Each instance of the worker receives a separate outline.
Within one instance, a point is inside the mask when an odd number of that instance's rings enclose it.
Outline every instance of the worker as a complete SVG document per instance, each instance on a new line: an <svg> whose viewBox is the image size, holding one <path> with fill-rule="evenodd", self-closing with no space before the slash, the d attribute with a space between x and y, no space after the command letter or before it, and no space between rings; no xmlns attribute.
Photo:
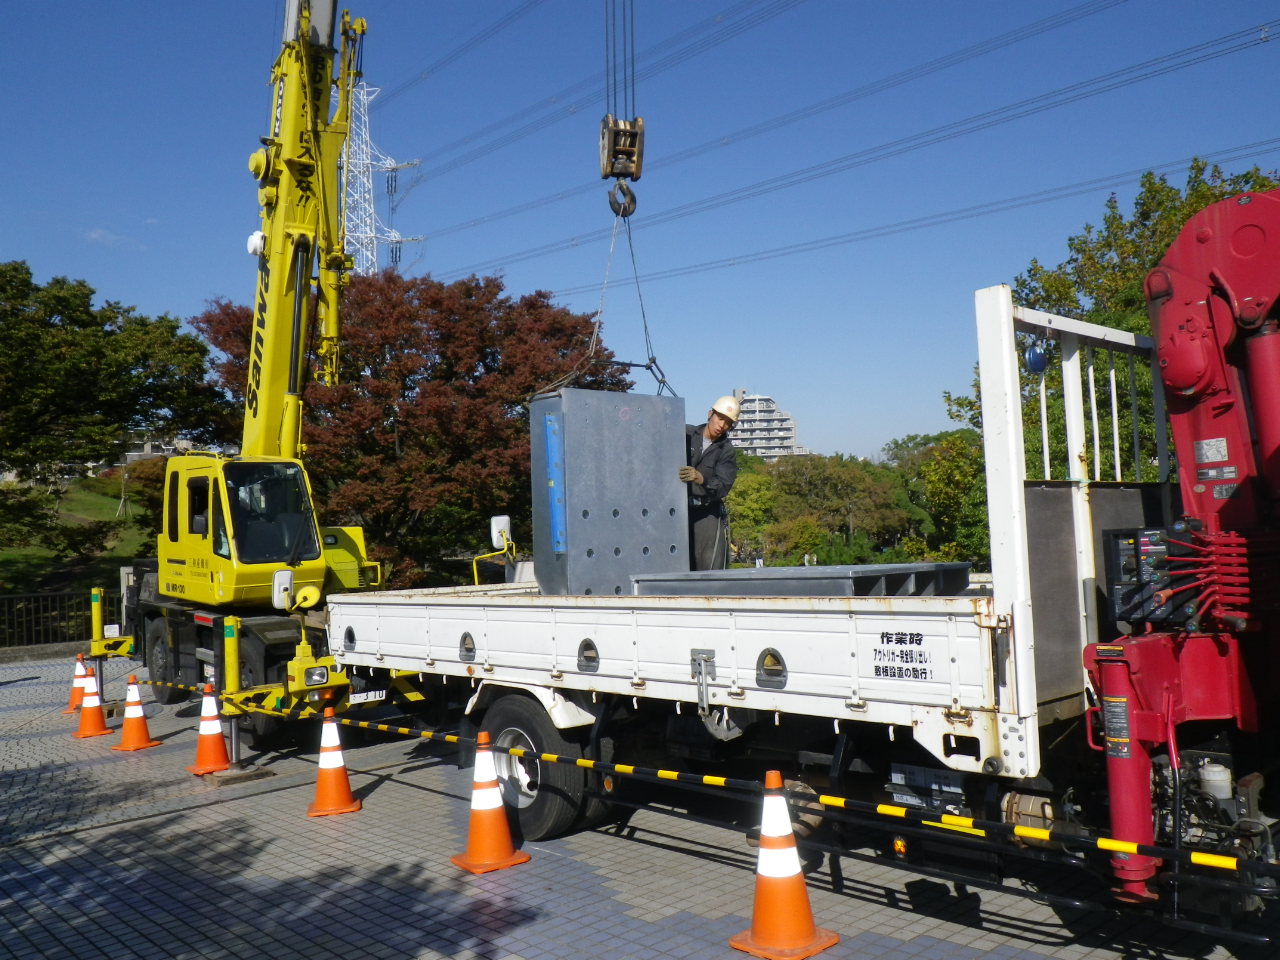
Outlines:
<svg viewBox="0 0 1280 960"><path fill-rule="evenodd" d="M692 570L724 569L727 565L728 549L728 523L724 501L736 479L736 450L729 438L729 433L737 422L740 412L740 406L735 396L723 396L715 401L703 425L686 425L687 465L679 469L679 479L688 484L691 563Z"/></svg>

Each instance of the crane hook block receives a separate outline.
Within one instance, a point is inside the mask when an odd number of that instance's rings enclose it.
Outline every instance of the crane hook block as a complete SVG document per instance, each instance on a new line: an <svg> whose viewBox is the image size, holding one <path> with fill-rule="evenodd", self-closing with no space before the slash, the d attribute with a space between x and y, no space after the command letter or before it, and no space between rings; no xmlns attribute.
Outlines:
<svg viewBox="0 0 1280 960"><path fill-rule="evenodd" d="M606 114L601 123L600 145L601 179L615 178L636 181L640 179L642 170L644 139L644 121L640 116L630 121L616 119L612 114Z"/></svg>
<svg viewBox="0 0 1280 960"><path fill-rule="evenodd" d="M626 218L631 216L636 210L636 198L634 193L624 180L619 179L609 193L609 205L615 216Z"/></svg>

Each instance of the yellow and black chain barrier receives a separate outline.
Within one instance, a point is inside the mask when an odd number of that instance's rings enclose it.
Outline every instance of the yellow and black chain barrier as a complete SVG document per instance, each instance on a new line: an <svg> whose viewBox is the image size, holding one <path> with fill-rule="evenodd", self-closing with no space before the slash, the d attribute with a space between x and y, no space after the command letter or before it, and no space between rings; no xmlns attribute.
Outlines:
<svg viewBox="0 0 1280 960"><path fill-rule="evenodd" d="M191 692L199 692L203 687L172 682L139 679L137 684L156 687L162 687L185 690Z"/></svg>
<svg viewBox="0 0 1280 960"><path fill-rule="evenodd" d="M323 704L318 707L301 701L295 702L288 711L273 709L265 705L266 700L276 695L275 690L255 693L215 694L224 705L230 705L238 714L258 713L286 720L300 720L322 717L324 706L333 704ZM166 681L138 680L139 685L177 689L199 694L203 692L205 684L193 685Z"/></svg>
<svg viewBox="0 0 1280 960"><path fill-rule="evenodd" d="M1066 847L1094 846L1099 851L1143 855L1217 869L1248 872L1280 877L1280 866L1236 857L1199 851L1185 851L1063 831L986 821L949 814L938 814L895 805L870 803L829 795L820 795L815 799L824 806L906 820L921 826L961 833L984 839L1006 840L1010 838L1059 843ZM490 744L490 750L518 757L530 757L547 762L573 765L597 772L757 793L764 791L762 782L621 764L530 751L522 748L504 748ZM474 746L474 739L339 718L341 723L385 732Z"/></svg>
<svg viewBox="0 0 1280 960"><path fill-rule="evenodd" d="M607 774L611 773L648 779L758 793L763 793L763 784L758 781L746 780L621 764L617 764L583 758L574 758L551 754L538 754L519 748L509 748L502 751L517 757L532 756L548 762L568 764ZM495 750L504 749L490 746Z"/></svg>
<svg viewBox="0 0 1280 960"><path fill-rule="evenodd" d="M1061 844L1065 849L1091 847L1103 852L1148 856L1198 866L1236 872L1245 872L1280 878L1280 865L1209 852L1180 850L1049 828L1041 828L982 820L950 814L940 814L903 806L855 800L831 795L818 795L816 801L826 807L906 821L919 826L953 832L983 839L1007 841L1012 839ZM763 783L756 781L615 763L532 751L521 748L505 748L490 744L490 750L521 758L530 757L545 762L571 765L601 773L762 794ZM349 726L402 736L474 747L475 739L398 726L336 717L337 722ZM322 716L322 710L306 706L287 712L236 702L244 712L258 712L285 719L306 719ZM199 692L200 687L159 681L139 681L146 684Z"/></svg>
<svg viewBox="0 0 1280 960"><path fill-rule="evenodd" d="M538 753L522 748L505 748L490 743L491 751L521 758L528 757L547 762L572 765L606 774L610 773L658 780L760 793L764 790L761 782L622 764L544 753ZM472 747L476 745L475 739L403 727L344 718L335 718L340 724L376 731Z"/></svg>
<svg viewBox="0 0 1280 960"><path fill-rule="evenodd" d="M409 737L414 737L459 745L474 744L475 741L455 735L449 735L399 726L375 723L368 721L358 721L337 717L337 722L350 726Z"/></svg>
<svg viewBox="0 0 1280 960"><path fill-rule="evenodd" d="M955 832L984 839L1017 839L1057 843L1066 848L1092 847L1100 851L1152 857L1222 870L1237 871L1280 877L1280 865L1208 852L1177 850L1172 848L1142 844L1051 828L1040 828L989 821L949 814L941 814L897 805L872 803L827 795L820 795L815 799L824 806L904 820L916 825Z"/></svg>

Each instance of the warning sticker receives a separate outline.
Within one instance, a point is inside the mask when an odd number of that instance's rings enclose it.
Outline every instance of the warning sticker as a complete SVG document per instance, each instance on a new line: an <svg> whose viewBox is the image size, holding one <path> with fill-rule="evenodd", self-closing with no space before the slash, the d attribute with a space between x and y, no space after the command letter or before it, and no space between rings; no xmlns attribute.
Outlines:
<svg viewBox="0 0 1280 960"><path fill-rule="evenodd" d="M1124 697L1103 697L1102 707L1106 745L1106 751L1109 756L1124 758L1130 756L1130 719L1128 709L1128 699Z"/></svg>
<svg viewBox="0 0 1280 960"><path fill-rule="evenodd" d="M1225 467L1213 467L1196 469L1197 481L1203 482L1238 479L1238 468L1235 466L1227 466Z"/></svg>
<svg viewBox="0 0 1280 960"><path fill-rule="evenodd" d="M1222 462L1228 460L1228 447L1226 438L1214 438L1194 442L1194 457L1196 463L1207 463Z"/></svg>
<svg viewBox="0 0 1280 960"><path fill-rule="evenodd" d="M1213 498L1216 500L1222 500L1229 499L1235 492L1239 485L1232 483L1215 485L1213 489Z"/></svg>
<svg viewBox="0 0 1280 960"><path fill-rule="evenodd" d="M935 679L934 666L936 652L922 633L885 631L879 635L879 643L871 652L873 676L877 678L931 681Z"/></svg>

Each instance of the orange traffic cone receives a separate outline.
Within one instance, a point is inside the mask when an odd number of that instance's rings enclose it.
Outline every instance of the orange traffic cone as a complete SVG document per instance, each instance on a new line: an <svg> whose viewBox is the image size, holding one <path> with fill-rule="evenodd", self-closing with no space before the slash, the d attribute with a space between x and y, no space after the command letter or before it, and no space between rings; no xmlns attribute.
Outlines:
<svg viewBox="0 0 1280 960"><path fill-rule="evenodd" d="M116 732L107 728L94 670L90 667L86 671L83 702L80 708L80 721L78 731L72 736L84 738L110 734Z"/></svg>
<svg viewBox="0 0 1280 960"><path fill-rule="evenodd" d="M750 929L729 939L729 946L768 960L797 960L815 955L838 942L840 936L832 931L815 927L795 841L781 774L777 770L766 773L752 924Z"/></svg>
<svg viewBox="0 0 1280 960"><path fill-rule="evenodd" d="M135 751L160 745L161 741L151 740L141 700L137 677L131 674L128 681L121 743L112 747L115 751Z"/></svg>
<svg viewBox="0 0 1280 960"><path fill-rule="evenodd" d="M195 763L185 768L197 776L227 770L230 766L226 745L224 740L217 702L211 684L205 684L203 693Z"/></svg>
<svg viewBox="0 0 1280 960"><path fill-rule="evenodd" d="M313 817L354 812L361 809L361 801L353 796L342 754L335 712L332 707L325 707L322 727L315 801L307 809L308 816Z"/></svg>
<svg viewBox="0 0 1280 960"><path fill-rule="evenodd" d="M490 737L486 731L479 731L477 741L467 851L450 859L455 865L474 874L479 874L507 868L530 860L530 854L514 850L490 745Z"/></svg>
<svg viewBox="0 0 1280 960"><path fill-rule="evenodd" d="M73 714L81 706L84 696L84 679L86 675L86 668L83 654L77 654L73 679L67 708L61 713L66 714Z"/></svg>

